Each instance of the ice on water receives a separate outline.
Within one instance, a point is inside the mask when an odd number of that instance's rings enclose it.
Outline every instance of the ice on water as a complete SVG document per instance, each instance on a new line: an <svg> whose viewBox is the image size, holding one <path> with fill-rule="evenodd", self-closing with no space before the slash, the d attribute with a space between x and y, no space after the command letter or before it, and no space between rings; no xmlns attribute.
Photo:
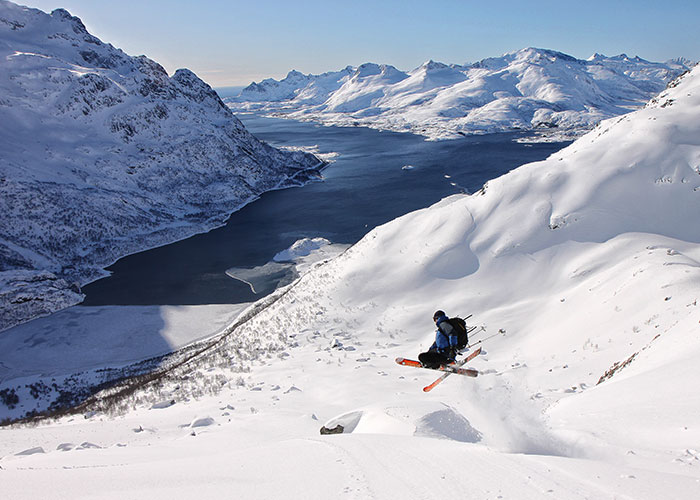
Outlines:
<svg viewBox="0 0 700 500"><path fill-rule="evenodd" d="M231 268L226 270L226 274L231 277L249 285L253 293L258 294L266 294L272 292L278 287L288 284L298 277L293 263L269 262L263 265L250 268Z"/></svg>
<svg viewBox="0 0 700 500"><path fill-rule="evenodd" d="M282 286L289 284L317 263L330 259L345 250L349 245L335 244L321 237L303 238L298 240L287 249L277 253L269 263L251 268L243 268L235 267L227 270L226 274L249 285L254 294L267 294Z"/></svg>

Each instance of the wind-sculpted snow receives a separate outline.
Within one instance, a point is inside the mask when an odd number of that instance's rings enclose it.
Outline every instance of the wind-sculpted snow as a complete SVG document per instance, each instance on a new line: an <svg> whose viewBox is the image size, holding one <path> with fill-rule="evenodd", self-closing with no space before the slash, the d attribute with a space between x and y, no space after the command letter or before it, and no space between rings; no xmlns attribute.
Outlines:
<svg viewBox="0 0 700 500"><path fill-rule="evenodd" d="M584 61L555 51L529 48L497 58L491 58L466 66L450 65L430 61L406 74L388 65L367 64L321 75L304 75L294 70L280 82L270 79L251 84L238 97L225 100L232 109L255 110L305 121L314 121L330 125L361 126L387 130L412 132L433 139L453 138L465 134L519 130L537 130L550 139L577 136L603 119L626 113L641 106L675 77L688 68L688 62L683 60L655 63L624 55L609 57L597 54Z"/></svg>
<svg viewBox="0 0 700 500"><path fill-rule="evenodd" d="M324 429L337 429L334 433L382 434L411 435L432 437L472 443L480 441L481 435L478 430L474 429L466 418L453 408L441 403L427 403L422 405L389 407L385 408L365 408L353 411L334 417L324 424Z"/></svg>
<svg viewBox="0 0 700 500"><path fill-rule="evenodd" d="M132 57L89 34L80 20L60 8L50 15L1 0L0 5L0 189L0 269L5 284L0 295L0 329L82 300L74 284L83 284L103 274L102 268L123 255L180 239L221 224L231 212L267 190L300 184L318 176L319 160L308 153L278 151L250 135L210 87L185 68L170 77L160 65L144 56Z"/></svg>

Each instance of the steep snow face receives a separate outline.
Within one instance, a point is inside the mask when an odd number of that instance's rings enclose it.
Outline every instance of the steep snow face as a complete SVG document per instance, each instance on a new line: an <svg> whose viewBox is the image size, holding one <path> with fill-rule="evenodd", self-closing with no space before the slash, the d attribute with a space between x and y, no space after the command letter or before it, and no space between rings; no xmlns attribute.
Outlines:
<svg viewBox="0 0 700 500"><path fill-rule="evenodd" d="M143 56L132 57L89 34L81 21L60 8L50 15L2 0L0 4L0 205L2 215L0 237L0 267L3 285L0 294L0 329L82 299L70 283L82 284L99 276L103 267L126 254L179 239L222 223L232 211L267 190L301 183L318 174L319 161L310 154L280 152L253 138L208 85L187 69L178 70L171 78L159 64Z"/></svg>
<svg viewBox="0 0 700 500"><path fill-rule="evenodd" d="M406 215L376 229L336 259L308 273L238 330L229 348L221 346L220 360L228 360L243 338L283 355L290 377L297 362L308 374L314 357L322 366L306 388L342 415L328 424L346 423L351 431L369 426L377 433L411 434L416 427L389 418L408 414L420 404L403 380L384 380L403 374L419 394L421 385L408 374L390 369L392 357L416 354L431 344L430 317L438 307L452 314L476 313L473 320L487 328L473 339L487 338L487 355L473 362L483 374L476 380L453 380L441 387L440 397L454 405L489 446L510 451L562 456L596 456L644 469L684 473L670 461L680 462L700 439L697 417L697 357L700 353L698 294L700 279L700 67L678 79L640 111L606 121L562 151L541 162L526 165L488 183L482 191L471 196L455 195L429 208ZM401 411L395 402L377 403L370 412L361 409L376 383L378 399L401 390ZM215 355L200 366L209 367ZM654 430L661 424L663 438Z"/></svg>
<svg viewBox="0 0 700 500"><path fill-rule="evenodd" d="M361 112L365 114L374 114L378 103L383 96L386 88L406 79L408 75L391 66L368 63L358 67L352 77L327 99L324 105L329 112Z"/></svg>
<svg viewBox="0 0 700 500"><path fill-rule="evenodd" d="M148 492L151 498L171 498L173 489L222 497L234 490L244 498L332 498L349 495L364 498L444 499L468 488L470 498L575 499L586 498L695 499L700 481L699 337L700 243L700 67L676 81L641 110L606 122L546 161L526 165L488 183L479 194L454 196L377 228L350 249L252 306L220 334L160 364L166 374L126 398L110 402L106 390L82 413L45 426L4 429L0 447L6 489L12 498L118 497L124 493L123 471L129 471L129 491ZM394 364L396 356L414 357L433 342L432 312L440 307L452 315L474 313L469 323L480 327L470 337L484 349L470 364L481 372L476 379L452 375L429 394L420 391L438 374ZM0 395L9 407L0 417L28 411L33 403L42 409L68 379L9 379L0 382ZM342 429L342 436L319 436L319 426ZM107 370L92 374L98 382Z"/></svg>
<svg viewBox="0 0 700 500"><path fill-rule="evenodd" d="M467 76L456 67L448 66L442 63L437 62L430 60L409 73L410 77L394 86L391 90L396 94L420 92L425 92L436 88L449 87L465 80Z"/></svg>
<svg viewBox="0 0 700 500"><path fill-rule="evenodd" d="M325 102L301 98L314 83L327 77L310 75L276 82L271 80L249 86L258 92L245 92L239 97L226 101L234 109L260 109L281 113L291 118L316 121L327 124L358 125L390 130L414 132L433 139L457 137L461 134L492 132L517 129L534 129L548 132L544 135L562 137L579 135L603 119L622 114L640 106L689 66L682 62L654 63L624 55L608 57L597 54L588 60L580 60L556 51L528 48L496 58L489 58L468 66L452 66L430 61L406 74L389 67L365 63L352 77L334 80L343 84L334 88L323 86L329 91Z"/></svg>

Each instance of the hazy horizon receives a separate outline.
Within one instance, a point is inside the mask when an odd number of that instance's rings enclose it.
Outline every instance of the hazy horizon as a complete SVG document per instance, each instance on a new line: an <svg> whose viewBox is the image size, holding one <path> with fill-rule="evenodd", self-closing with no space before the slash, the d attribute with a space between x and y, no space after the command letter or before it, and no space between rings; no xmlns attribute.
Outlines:
<svg viewBox="0 0 700 500"><path fill-rule="evenodd" d="M144 54L162 64L171 75L177 68L189 68L213 87L239 87L267 78L281 79L292 69L307 73L321 73L370 62L392 65L402 70L410 70L431 59L449 64L464 64L530 47L553 49L584 60L597 52L611 56L623 53L652 61L662 61L682 57L697 61L700 57L700 40L696 35L695 23L700 16L700 3L680 0L670 0L661 4L647 0L610 2L595 0L585 2L542 0L526 4L512 0L491 3L445 0L428 3L410 0L374 2L359 0L350 5L317 0L292 1L272 0L256 2L205 0L194 5L182 0L123 1L116 3L87 0L29 0L16 2L48 12L63 7L81 19L92 34L132 55Z"/></svg>

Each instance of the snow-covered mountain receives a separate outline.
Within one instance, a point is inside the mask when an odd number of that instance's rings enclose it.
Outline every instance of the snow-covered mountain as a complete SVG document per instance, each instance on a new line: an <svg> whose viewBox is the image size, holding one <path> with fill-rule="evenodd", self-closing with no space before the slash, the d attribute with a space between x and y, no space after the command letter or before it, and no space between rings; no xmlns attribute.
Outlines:
<svg viewBox="0 0 700 500"><path fill-rule="evenodd" d="M84 496L115 498L127 491L168 499L175 487L180 495L222 496L234 491L242 498L456 498L578 499L582 498L695 499L700 481L700 373L697 362L700 351L698 296L700 285L700 73L700 66L676 80L640 110L606 121L549 159L523 166L491 181L474 195L456 195L377 228L340 256L317 265L296 281L250 307L219 334L167 358L148 361L155 372L108 388L80 408L84 418L65 417L50 425L4 430L0 446L5 491L13 498ZM395 356L414 357L433 342L431 315L438 307L453 315L474 313L472 341L484 350L470 365L481 372L475 379L453 375L427 395L420 390L438 374L394 364ZM3 415L17 416L33 407L44 408L70 382L56 370L52 375L30 374L24 366L20 380L6 373L0 395L14 407ZM339 436L319 436L320 426L343 429ZM15 340L30 353L32 338Z"/></svg>
<svg viewBox="0 0 700 500"><path fill-rule="evenodd" d="M251 136L211 88L189 70L180 69L171 78L161 66L144 56L132 57L89 34L80 20L61 8L49 14L0 0L0 253L0 329L82 300L76 286L101 276L101 269L121 256L185 237L221 224L231 212L266 190L299 184L318 176L319 160L308 153L278 151Z"/></svg>
<svg viewBox="0 0 700 500"><path fill-rule="evenodd" d="M323 103L331 93L337 90L344 83L344 79L352 75L355 71L353 67L349 67L337 72L330 72L319 75L304 75L297 71L291 70L283 80L279 81L270 78L257 83L252 83L241 91L242 100L255 102L268 101L282 101L295 99L301 102L319 104Z"/></svg>
<svg viewBox="0 0 700 500"><path fill-rule="evenodd" d="M531 129L546 131L549 136L563 137L580 134L603 119L622 114L639 107L664 88L667 83L689 67L689 62L683 60L655 63L624 55L609 57L597 54L585 61L551 50L528 48L499 57L486 59L466 66L449 65L430 61L405 74L391 66L368 64L321 75L304 75L294 70L280 82L270 79L249 85L238 97L225 100L235 110L256 110L296 119L316 121L324 124L363 126L387 130L413 132L433 139L457 137L462 134Z"/></svg>

